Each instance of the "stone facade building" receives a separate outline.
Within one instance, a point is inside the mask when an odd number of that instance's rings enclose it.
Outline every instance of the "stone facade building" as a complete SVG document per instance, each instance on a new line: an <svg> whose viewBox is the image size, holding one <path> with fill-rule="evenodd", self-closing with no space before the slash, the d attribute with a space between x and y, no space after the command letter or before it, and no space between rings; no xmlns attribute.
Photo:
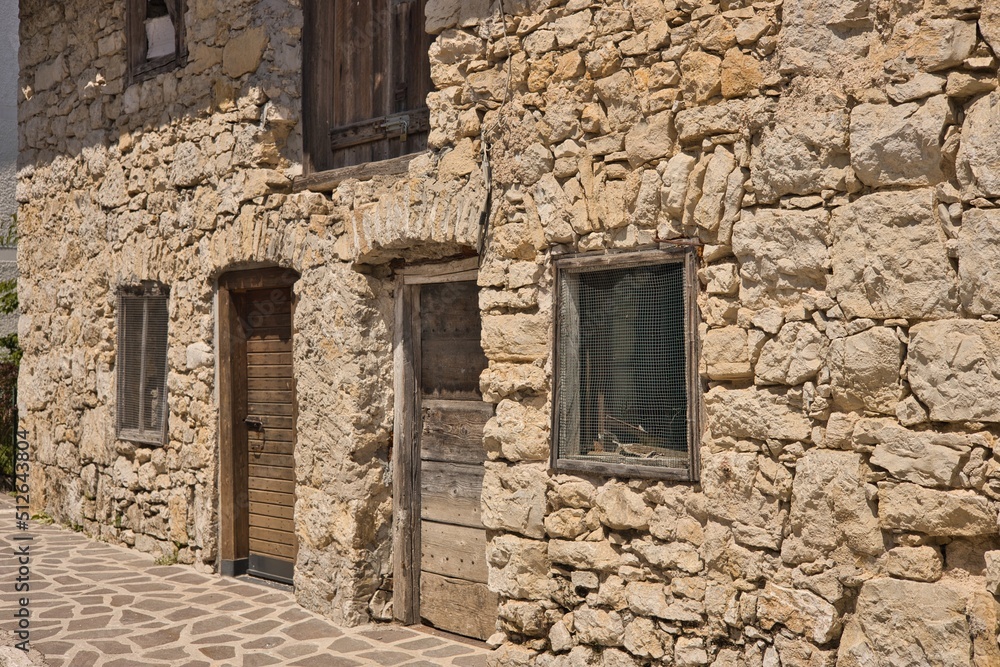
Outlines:
<svg viewBox="0 0 1000 667"><path fill-rule="evenodd" d="M23 362L20 381L21 420L33 443L32 507L99 538L226 574L248 570L293 582L300 604L342 622L421 619L497 642L496 664L548 667L670 665L793 667L999 664L1000 502L1000 208L1000 5L994 0L439 0L359 3L313 0L21 0L19 216Z"/></svg>

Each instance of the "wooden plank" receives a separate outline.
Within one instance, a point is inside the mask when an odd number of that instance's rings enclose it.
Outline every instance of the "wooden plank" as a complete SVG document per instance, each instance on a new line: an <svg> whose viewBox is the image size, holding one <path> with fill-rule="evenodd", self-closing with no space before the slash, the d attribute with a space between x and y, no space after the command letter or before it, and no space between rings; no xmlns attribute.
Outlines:
<svg viewBox="0 0 1000 667"><path fill-rule="evenodd" d="M484 470L482 465L459 464L448 462L424 461L421 467L421 515L423 520L454 524L483 529L481 517L481 501Z"/></svg>
<svg viewBox="0 0 1000 667"><path fill-rule="evenodd" d="M418 154L409 154L376 162L370 162L333 169L329 169L293 178L292 191L299 192L306 190L316 192L328 192L334 190L341 184L349 180L357 180L361 181L370 180L376 177L399 175L408 173L409 164ZM329 152L329 141L325 143L325 149Z"/></svg>
<svg viewBox="0 0 1000 667"><path fill-rule="evenodd" d="M294 510L291 496L289 496L287 501L282 504L277 504L266 502L256 502L251 498L249 506L249 511L251 515L266 516L282 518L291 520L294 516Z"/></svg>
<svg viewBox="0 0 1000 667"><path fill-rule="evenodd" d="M261 527L251 526L250 531L250 538L280 544L284 544L293 545L295 541L295 537L294 532L290 531L270 529Z"/></svg>
<svg viewBox="0 0 1000 667"><path fill-rule="evenodd" d="M294 419L290 416L283 416L253 415L261 417L264 428L264 433L263 437L265 440L270 439L269 430L279 430L288 431L294 429ZM252 430L251 433L257 433Z"/></svg>
<svg viewBox="0 0 1000 667"><path fill-rule="evenodd" d="M277 505L285 506L291 509L294 505L294 495L291 493L279 493L270 491L251 489L249 492L249 499L251 503L255 503Z"/></svg>
<svg viewBox="0 0 1000 667"><path fill-rule="evenodd" d="M498 594L490 592L486 584L445 577L430 573L424 573L421 577L421 615L430 625L446 631L479 639L486 639L496 631L499 602Z"/></svg>
<svg viewBox="0 0 1000 667"><path fill-rule="evenodd" d="M220 410L220 554L222 559L232 561L248 557L248 527L245 515L247 500L247 450L246 431L241 422L245 409L246 381L242 360L245 356L245 337L239 323L238 307L228 289L219 287L219 364L220 386L219 390Z"/></svg>
<svg viewBox="0 0 1000 667"><path fill-rule="evenodd" d="M294 561L297 550L297 546L280 543L275 543L260 539L250 538L250 551L257 554L268 555L290 561Z"/></svg>
<svg viewBox="0 0 1000 667"><path fill-rule="evenodd" d="M248 352L256 353L267 352L292 352L292 342L290 338L285 340L272 340L252 339L247 342L247 348Z"/></svg>
<svg viewBox="0 0 1000 667"><path fill-rule="evenodd" d="M220 287L224 287L230 290L244 292L263 289L275 289L284 287L289 288L299 279L299 274L293 269L276 267L227 272L219 280Z"/></svg>
<svg viewBox="0 0 1000 667"><path fill-rule="evenodd" d="M270 390L266 391L262 390L250 390L248 393L248 401L252 403L293 403L293 395L291 390L286 390L276 391ZM283 380L291 382L291 378L278 378L267 377L263 378L249 378L248 383L256 381L256 382L277 381Z"/></svg>
<svg viewBox="0 0 1000 667"><path fill-rule="evenodd" d="M283 448L276 451L283 453L293 453L294 449L294 430L289 428L284 429L272 427L267 427L266 433L262 432L251 431L247 434L250 443L263 441L267 445L278 443L284 443L281 445L274 444Z"/></svg>
<svg viewBox="0 0 1000 667"><path fill-rule="evenodd" d="M290 480L269 479L257 477L251 477L248 481L250 490L256 490L274 492L288 494L294 494L295 482Z"/></svg>
<svg viewBox="0 0 1000 667"><path fill-rule="evenodd" d="M449 281L459 275L458 280L467 281L475 281L478 273L479 257L475 256L442 263L420 264L409 265L398 268L395 272L404 278L405 284L417 284L412 281L431 282L436 283Z"/></svg>
<svg viewBox="0 0 1000 667"><path fill-rule="evenodd" d="M247 327L248 333L248 338L252 340L291 340L291 322L282 322L276 319L267 318L266 320L258 320L256 323L248 321L243 325Z"/></svg>
<svg viewBox="0 0 1000 667"><path fill-rule="evenodd" d="M426 521L421 521L422 554L421 559L421 571L483 583L487 582L486 545L486 530Z"/></svg>
<svg viewBox="0 0 1000 667"><path fill-rule="evenodd" d="M283 325L272 327L255 327L251 333L252 337L257 340L269 341L276 340L286 340L291 342L292 338L292 330L290 325Z"/></svg>
<svg viewBox="0 0 1000 667"><path fill-rule="evenodd" d="M416 374L419 368L419 345L414 345L414 338L419 335L419 294L413 286L398 285L395 297L394 362L393 516L393 606L395 618L408 625L419 621L420 580L420 508L418 452L420 427L418 386Z"/></svg>
<svg viewBox="0 0 1000 667"><path fill-rule="evenodd" d="M252 402L248 404L248 414L256 416L285 416L289 417L293 415L294 411L294 407L289 403L273 402L260 403Z"/></svg>
<svg viewBox="0 0 1000 667"><path fill-rule="evenodd" d="M331 148L335 153L343 149L388 140L391 145L406 144L402 139L405 125L406 135L413 134L427 133L430 128L429 112L427 108L420 108L354 122L346 125L331 128L330 133Z"/></svg>
<svg viewBox="0 0 1000 667"><path fill-rule="evenodd" d="M244 303L249 315L259 314L266 316L274 314L287 315L291 314L291 295L288 287L279 287L272 289L262 289L244 292Z"/></svg>
<svg viewBox="0 0 1000 667"><path fill-rule="evenodd" d="M280 467L261 465L257 465L252 462L249 465L249 478L252 485L255 479L280 480L295 480L294 468L286 467Z"/></svg>
<svg viewBox="0 0 1000 667"><path fill-rule="evenodd" d="M390 109L395 111L420 109L426 106L427 95L433 88L430 72L430 61L428 55L433 39L424 28L424 21L426 0L411 0L407 2L391 2L393 33L387 36L389 55L388 63L392 100ZM393 145L392 155L423 150L427 148L427 132L411 132L405 143L400 141Z"/></svg>
<svg viewBox="0 0 1000 667"><path fill-rule="evenodd" d="M655 264L669 261L684 262L686 253L692 252L693 248L683 245L655 250L627 251L619 252L615 251L597 255L591 253L567 255L555 260L555 264L558 269L590 269L603 267L638 266L644 264Z"/></svg>
<svg viewBox="0 0 1000 667"><path fill-rule="evenodd" d="M335 96L330 93L334 90L334 56L337 44L330 44L330 36L335 34L335 8L339 3L328 0L303 0L302 71L303 154L305 172L311 173L328 169L333 165L329 146L328 135Z"/></svg>
<svg viewBox="0 0 1000 667"><path fill-rule="evenodd" d="M272 300L256 301L249 299L243 299L243 309L246 319L245 324L252 329L282 326L290 326L292 322L289 302L285 301L276 302ZM285 293L284 299L290 298L287 287L280 291Z"/></svg>
<svg viewBox="0 0 1000 667"><path fill-rule="evenodd" d="M283 352L285 353L274 352L250 353L248 350L248 363L251 365L278 365L291 367L292 363L292 356L291 352Z"/></svg>
<svg viewBox="0 0 1000 667"><path fill-rule="evenodd" d="M421 456L422 460L449 461L464 463L482 463L487 458L483 444L483 431L486 423L493 416L493 405L479 401L440 401L426 399L422 400L422 411Z"/></svg>
<svg viewBox="0 0 1000 667"><path fill-rule="evenodd" d="M294 521L290 518L274 517L261 514L257 514L251 511L249 515L251 528L262 528L289 533L290 534L294 533Z"/></svg>
<svg viewBox="0 0 1000 667"><path fill-rule="evenodd" d="M258 451L251 448L250 453L250 463L254 465L289 468L294 470L294 456L288 453L282 453Z"/></svg>

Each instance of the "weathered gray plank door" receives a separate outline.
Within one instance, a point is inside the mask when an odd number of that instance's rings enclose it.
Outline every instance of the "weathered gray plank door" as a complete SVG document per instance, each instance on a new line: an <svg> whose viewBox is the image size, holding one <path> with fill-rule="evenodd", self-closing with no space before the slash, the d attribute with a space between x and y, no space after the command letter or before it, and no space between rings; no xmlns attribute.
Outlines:
<svg viewBox="0 0 1000 667"><path fill-rule="evenodd" d="M477 286L474 280L405 285L408 319L402 320L410 335L410 383L412 405L402 413L414 421L401 430L412 434L411 457L396 474L408 477L412 485L410 499L397 497L397 529L410 532L409 554L420 561L404 568L402 586L409 589L410 599L396 591L404 606L396 612L405 622L422 622L453 633L484 639L495 631L498 599L487 587L486 534L480 511L485 454L482 442L484 424L492 415L492 405L483 402L479 389L479 377L487 362L480 343L481 331ZM403 539L403 553L397 553L397 566L406 555L407 541ZM400 514L409 518L399 526Z"/></svg>

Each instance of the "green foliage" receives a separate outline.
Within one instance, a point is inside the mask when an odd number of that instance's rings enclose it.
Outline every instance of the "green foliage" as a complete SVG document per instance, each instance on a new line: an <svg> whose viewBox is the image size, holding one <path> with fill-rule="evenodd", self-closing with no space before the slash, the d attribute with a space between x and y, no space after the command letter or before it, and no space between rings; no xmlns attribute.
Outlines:
<svg viewBox="0 0 1000 667"><path fill-rule="evenodd" d="M43 512L32 516L31 519L41 524L50 525L54 523L54 519L50 516Z"/></svg>
<svg viewBox="0 0 1000 667"><path fill-rule="evenodd" d="M164 554L154 560L155 565L167 566L173 565L178 562L177 560L178 554L176 546L172 554Z"/></svg>

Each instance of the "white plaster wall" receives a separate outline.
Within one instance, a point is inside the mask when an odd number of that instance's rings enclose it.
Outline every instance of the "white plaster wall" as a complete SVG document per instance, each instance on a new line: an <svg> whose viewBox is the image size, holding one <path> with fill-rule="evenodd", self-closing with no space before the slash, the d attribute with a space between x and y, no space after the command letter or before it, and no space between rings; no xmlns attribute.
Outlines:
<svg viewBox="0 0 1000 667"><path fill-rule="evenodd" d="M4 232L11 215L18 209L14 197L14 186L16 182L17 156L17 0L0 0L0 233Z"/></svg>
<svg viewBox="0 0 1000 667"><path fill-rule="evenodd" d="M18 150L17 116L18 74L18 0L0 0L0 237L5 236L11 219L17 208L15 196L16 176L16 166ZM0 281L17 277L16 251L0 247ZM17 328L17 314L0 314L0 336L15 332Z"/></svg>
<svg viewBox="0 0 1000 667"><path fill-rule="evenodd" d="M0 230L4 230L11 215L16 211L15 192L17 151L18 147L17 134L17 114L16 110L18 90L17 80L18 72L18 0L0 0Z"/></svg>

